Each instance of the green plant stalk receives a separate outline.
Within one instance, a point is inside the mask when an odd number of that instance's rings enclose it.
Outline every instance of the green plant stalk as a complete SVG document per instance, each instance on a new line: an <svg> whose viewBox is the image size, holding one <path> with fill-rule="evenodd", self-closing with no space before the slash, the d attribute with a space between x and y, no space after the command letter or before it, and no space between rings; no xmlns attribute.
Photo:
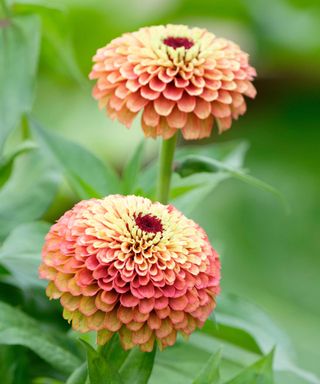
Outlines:
<svg viewBox="0 0 320 384"><path fill-rule="evenodd" d="M21 136L23 141L26 140L30 139L31 133L30 135L30 130L29 123L28 119L26 115L23 115L21 121Z"/></svg>
<svg viewBox="0 0 320 384"><path fill-rule="evenodd" d="M6 3L6 0L0 0L0 20L3 17L8 17L10 16L10 12L8 7Z"/></svg>
<svg viewBox="0 0 320 384"><path fill-rule="evenodd" d="M173 137L167 140L163 140L161 147L159 163L159 169L157 185L157 192L156 196L157 200L163 204L167 204L169 197L171 180L172 172L173 171L172 166L174 155L177 139L177 132Z"/></svg>

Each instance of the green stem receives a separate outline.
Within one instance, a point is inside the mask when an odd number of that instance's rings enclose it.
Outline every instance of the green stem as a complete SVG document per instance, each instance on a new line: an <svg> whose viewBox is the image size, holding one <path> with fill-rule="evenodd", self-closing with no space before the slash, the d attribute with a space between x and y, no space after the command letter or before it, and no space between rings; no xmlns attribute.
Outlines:
<svg viewBox="0 0 320 384"><path fill-rule="evenodd" d="M158 177L157 188L157 200L163 204L167 204L169 199L170 187L172 171L172 166L176 144L177 138L177 132L173 137L167 140L163 140L162 143L160 155L160 160Z"/></svg>
<svg viewBox="0 0 320 384"><path fill-rule="evenodd" d="M8 7L6 3L6 0L0 0L0 18L4 17L8 17L10 16L10 12Z"/></svg>
<svg viewBox="0 0 320 384"><path fill-rule="evenodd" d="M23 115L21 121L21 132L22 140L26 140L30 139L30 132L29 123L28 119L26 115Z"/></svg>

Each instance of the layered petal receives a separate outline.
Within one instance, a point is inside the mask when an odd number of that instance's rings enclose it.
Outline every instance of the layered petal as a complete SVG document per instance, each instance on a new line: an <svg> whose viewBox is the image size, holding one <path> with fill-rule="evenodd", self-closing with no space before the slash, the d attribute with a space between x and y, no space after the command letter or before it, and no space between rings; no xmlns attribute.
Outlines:
<svg viewBox="0 0 320 384"><path fill-rule="evenodd" d="M220 263L218 255L211 246L203 229L172 206L165 206L141 197L131 196L111 195L103 199L94 199L80 202L62 216L51 228L46 238L42 253L42 263L39 270L41 278L47 279L49 283L46 293L51 299L59 299L64 308L63 317L72 323L73 329L83 332L94 330L98 332L98 344L105 344L115 332L119 332L121 343L126 350L138 345L142 351L151 351L156 340L161 349L176 342L177 330L188 336L197 327L201 326L215 306L215 298L219 292L220 272ZM195 115L189 115L193 118L189 124L195 125L194 135L198 138L204 135L211 127L213 118L210 114L211 123L206 125L209 119L201 120ZM160 127L165 133L167 117L160 117Z"/></svg>
<svg viewBox="0 0 320 384"><path fill-rule="evenodd" d="M228 40L217 37L204 29L192 28L182 25L168 25L142 28L135 32L125 34L99 49L93 59L94 64L89 77L96 81L93 91L93 97L99 101L100 108L105 108L111 118L116 118L128 128L137 114L142 111L142 128L147 137L161 136L166 140L180 129L185 139L199 139L210 136L214 119L217 120L220 132L231 127L233 120L246 112L246 104L244 96L255 98L256 91L252 83L256 75L256 71L249 63L248 54L242 51L239 46ZM191 125L192 120L197 124Z"/></svg>

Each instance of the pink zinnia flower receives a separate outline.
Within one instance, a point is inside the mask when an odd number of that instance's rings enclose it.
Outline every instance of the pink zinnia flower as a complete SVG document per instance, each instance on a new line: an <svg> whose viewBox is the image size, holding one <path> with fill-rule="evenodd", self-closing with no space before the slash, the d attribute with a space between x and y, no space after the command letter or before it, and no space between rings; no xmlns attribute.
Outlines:
<svg viewBox="0 0 320 384"><path fill-rule="evenodd" d="M43 261L40 267L40 276L50 281L46 292L50 298L59 299L64 309L63 315L72 325L74 329L83 332L93 330L98 331L97 340L100 345L106 343L115 332L119 332L121 343L126 350L138 345L144 351L151 351L156 340L160 348L174 344L179 330L184 336L192 333L196 328L202 326L215 306L216 296L219 292L220 270L219 257L211 246L203 229L172 206L153 203L144 197L111 195L101 200L95 199L80 202L62 216L51 228L46 237L42 255Z"/></svg>
<svg viewBox="0 0 320 384"><path fill-rule="evenodd" d="M105 107L111 118L116 118L129 128L135 116L142 110L142 127L146 136L154 137L161 136L166 140L174 135L177 130L181 130L185 139L198 139L210 136L215 119L221 132L231 127L232 119L236 119L246 111L245 95L254 99L256 92L252 82L256 74L255 69L249 65L248 56L233 42L217 37L204 29L192 28L182 25L144 27L136 32L125 34L99 50L93 59L95 63L90 74L90 79L97 79L92 95L98 100L101 108Z"/></svg>

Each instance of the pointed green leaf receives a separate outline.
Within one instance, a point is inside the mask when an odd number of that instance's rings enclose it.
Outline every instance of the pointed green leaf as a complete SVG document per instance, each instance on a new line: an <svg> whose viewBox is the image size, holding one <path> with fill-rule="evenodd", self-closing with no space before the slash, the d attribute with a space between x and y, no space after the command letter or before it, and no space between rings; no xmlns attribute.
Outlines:
<svg viewBox="0 0 320 384"><path fill-rule="evenodd" d="M137 348L132 349L129 354L125 361L120 370L121 377L124 384L147 384L152 372L155 357L156 353L156 346L152 352L142 352Z"/></svg>
<svg viewBox="0 0 320 384"><path fill-rule="evenodd" d="M46 377L39 377L37 378L32 380L32 384L65 384L62 381ZM76 384L80 384L82 383L78 383Z"/></svg>
<svg viewBox="0 0 320 384"><path fill-rule="evenodd" d="M172 203L179 209L188 215L223 181L231 177L232 175L220 170L212 174L204 173L194 173L187 177L181 177L176 171L173 175L172 181L171 198ZM175 169L179 170L181 162L193 154L200 156L208 156L216 158L223 163L236 168L242 167L248 147L247 142L231 142L216 145L198 146L188 146L178 149L176 154Z"/></svg>
<svg viewBox="0 0 320 384"><path fill-rule="evenodd" d="M87 199L93 197L102 197L112 193L118 193L120 187L118 177L111 167L102 163L98 158L83 147L78 144L63 138L63 137L52 132L44 129L34 121L30 121L31 128L39 139L42 145L49 151L55 162L61 169L64 173L71 186L81 199Z"/></svg>
<svg viewBox="0 0 320 384"><path fill-rule="evenodd" d="M124 167L123 178L123 194L126 195L131 194L135 192L135 190L137 179L142 162L144 151L144 141L142 141L137 147L125 168Z"/></svg>
<svg viewBox="0 0 320 384"><path fill-rule="evenodd" d="M62 335L56 337L47 330L43 330L40 323L28 316L18 309L2 302L0 302L0 344L9 345L21 345L27 347L58 370L69 374L81 364L81 361L67 348L67 343L61 343Z"/></svg>
<svg viewBox="0 0 320 384"><path fill-rule="evenodd" d="M256 362L250 366L246 368L238 375L234 378L226 383L224 384L247 384L251 383L262 384L274 384L272 367L273 361L274 351L272 350L269 354L263 357Z"/></svg>
<svg viewBox="0 0 320 384"><path fill-rule="evenodd" d="M50 65L52 65L61 72L66 72L82 85L86 85L86 80L81 72L75 56L72 41L72 35L70 25L70 16L68 12L68 8L64 6L61 2L45 2L41 0L15 0L12 8L16 14L37 14L41 19L44 54L48 60Z"/></svg>
<svg viewBox="0 0 320 384"><path fill-rule="evenodd" d="M40 23L37 16L33 15L29 16L21 16L2 20L0 28L0 128L0 154L8 134L18 125L23 113L30 111L33 102L35 82L38 62L40 42Z"/></svg>
<svg viewBox="0 0 320 384"><path fill-rule="evenodd" d="M118 371L114 368L112 364L112 360L107 360L97 351L89 344L83 340L81 340L86 349L87 353L88 371L90 382L90 384L123 384L120 376Z"/></svg>
<svg viewBox="0 0 320 384"><path fill-rule="evenodd" d="M112 361L112 366L113 364L114 369L119 370L123 364L130 352L123 349L121 345L119 336L116 332L116 334L114 334L110 341L103 346L100 351L101 356L108 361Z"/></svg>
<svg viewBox="0 0 320 384"><path fill-rule="evenodd" d="M66 384L86 384L88 374L87 361L80 366L74 370L74 371L69 377L66 382Z"/></svg>
<svg viewBox="0 0 320 384"><path fill-rule="evenodd" d="M219 368L221 357L221 353L222 352L218 351L211 356L203 368L197 376L195 380L194 379L193 384L218 384L220 379Z"/></svg>
<svg viewBox="0 0 320 384"><path fill-rule="evenodd" d="M320 379L310 372L304 370L297 366L292 352L294 348L283 330L278 327L262 309L250 302L235 295L226 295L224 294L220 296L215 314L217 325L215 327L209 319L205 326L202 330L217 337L233 343L249 351L258 353L258 351L265 354L276 345L277 347L274 360L274 367L277 371L292 372L297 377L308 382L315 384L320 384Z"/></svg>
<svg viewBox="0 0 320 384"><path fill-rule="evenodd" d="M187 177L193 174L202 172L213 173L224 172L235 178L268 192L272 193L284 203L285 201L282 196L280 192L273 187L266 183L250 175L246 174L243 170L232 167L222 162L212 158L203 156L190 155L176 165L175 171L182 177Z"/></svg>
<svg viewBox="0 0 320 384"><path fill-rule="evenodd" d="M0 240L5 238L9 232L20 224L38 219L44 214L49 207L56 193L58 184L60 177L59 173L50 160L39 148L30 152L22 155L15 161L13 171L10 178L0 191Z"/></svg>
<svg viewBox="0 0 320 384"><path fill-rule="evenodd" d="M26 153L37 148L35 144L31 141L25 141L16 147L15 150L6 155L0 162L0 187L8 180L11 174L14 162L16 158L20 155L24 153Z"/></svg>
<svg viewBox="0 0 320 384"><path fill-rule="evenodd" d="M34 222L30 223L26 223L16 227L8 236L0 249L0 264L4 266L11 273L14 285L18 285L22 288L26 288L32 286L40 286L42 287L47 284L42 280L39 279L38 270L41 260L41 250L44 242L44 238L50 227L50 224L43 222Z"/></svg>

